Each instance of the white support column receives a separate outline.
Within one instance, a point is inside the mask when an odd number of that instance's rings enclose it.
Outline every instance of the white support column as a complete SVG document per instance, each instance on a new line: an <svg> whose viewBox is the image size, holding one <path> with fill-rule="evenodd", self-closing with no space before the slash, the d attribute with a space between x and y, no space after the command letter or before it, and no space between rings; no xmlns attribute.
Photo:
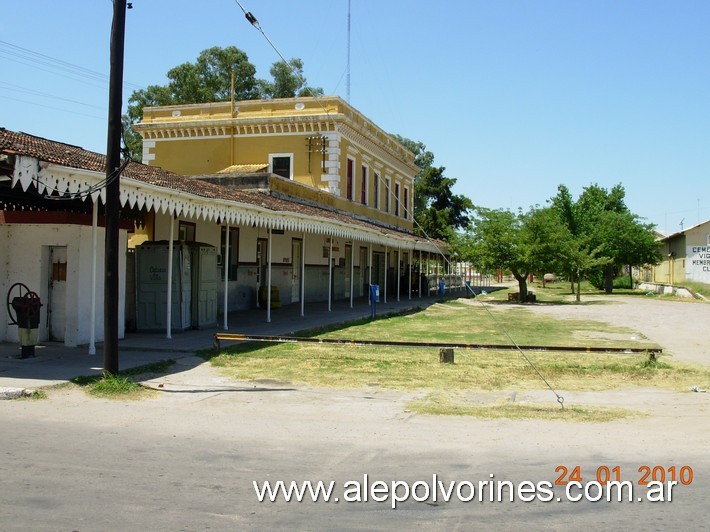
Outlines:
<svg viewBox="0 0 710 532"><path fill-rule="evenodd" d="M353 308L354 294L354 257L355 243L354 239L351 246L350 267L350 308Z"/></svg>
<svg viewBox="0 0 710 532"><path fill-rule="evenodd" d="M368 270L368 283L372 285L372 244L369 244L368 247L368 266L367 264Z"/></svg>
<svg viewBox="0 0 710 532"><path fill-rule="evenodd" d="M385 267L384 288L384 298L383 296L384 303L387 303L387 287L388 269L389 255L389 251L387 246L385 246Z"/></svg>
<svg viewBox="0 0 710 532"><path fill-rule="evenodd" d="M301 306L300 313L301 317L304 317L305 305L305 260L306 244L306 234L307 233L303 232L302 237L301 260L300 269L301 267L301 285L300 302Z"/></svg>
<svg viewBox="0 0 710 532"><path fill-rule="evenodd" d="M170 217L169 244L168 255L168 270L167 303L167 309L166 314L167 318L166 333L166 338L171 340L172 312L172 293L173 261L173 250L174 228L174 219L172 213Z"/></svg>
<svg viewBox="0 0 710 532"><path fill-rule="evenodd" d="M395 269L395 273L397 280L397 294L396 301L398 302L400 301L401 279L400 271L401 257L401 249L402 248L398 247L397 252L397 261Z"/></svg>
<svg viewBox="0 0 710 532"><path fill-rule="evenodd" d="M372 244L367 244L367 258L368 262L367 267L368 274L367 287L367 299L371 307L375 302L370 299L370 286L372 286Z"/></svg>
<svg viewBox="0 0 710 532"><path fill-rule="evenodd" d="M332 286L333 288L332 279L333 272L332 259L332 246L333 238L332 235L329 239L329 245L328 268L329 275L328 277L329 281L328 286L328 312L332 311Z"/></svg>
<svg viewBox="0 0 710 532"><path fill-rule="evenodd" d="M271 293L272 271L271 267L272 261L272 231L270 227L268 230L268 240L267 263L267 288L266 292L267 320L266 318L267 323L271 323Z"/></svg>
<svg viewBox="0 0 710 532"><path fill-rule="evenodd" d="M97 243L98 221L98 198L93 202L92 221L92 271L91 294L90 332L90 339L88 351L89 355L96 355L95 340L96 314L96 300L97 266Z"/></svg>
<svg viewBox="0 0 710 532"><path fill-rule="evenodd" d="M411 300L412 296L412 273L413 251L415 250L411 249L413 250L409 252L408 256L409 260L408 277L408 299Z"/></svg>
<svg viewBox="0 0 710 532"><path fill-rule="evenodd" d="M419 288L418 290L419 296L419 298L422 298L422 275L424 274L423 270L422 257L422 252L420 248L419 253L419 267L418 284Z"/></svg>
<svg viewBox="0 0 710 532"><path fill-rule="evenodd" d="M224 317L223 330L228 331L228 297L230 253L230 225L226 224L225 247L225 251L223 259L224 273L224 298L223 302L224 310L223 309Z"/></svg>

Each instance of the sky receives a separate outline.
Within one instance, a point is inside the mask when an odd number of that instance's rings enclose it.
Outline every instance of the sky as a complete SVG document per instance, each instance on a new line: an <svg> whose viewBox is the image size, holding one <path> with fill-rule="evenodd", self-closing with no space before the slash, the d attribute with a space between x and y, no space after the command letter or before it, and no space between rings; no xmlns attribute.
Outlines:
<svg viewBox="0 0 710 532"><path fill-rule="evenodd" d="M705 0L447 0L439 2L404 0L238 0L258 20L264 32L283 56L302 59L308 84L346 99L348 72L348 3L350 7L350 103L384 130L424 143L446 175L457 180L453 190L483 207L513 209L545 204L564 183L576 198L586 186L597 184L608 189L622 183L629 209L667 234L710 219L710 4ZM8 3L0 24L0 126L106 153L109 54L113 4L111 0L26 0ZM179 64L195 61L201 51L213 46L241 48L257 68L257 78L269 79L269 67L280 58L265 37L247 22L236 0L135 0L127 12L124 63L124 110L131 92L149 85L166 85L166 72Z"/></svg>

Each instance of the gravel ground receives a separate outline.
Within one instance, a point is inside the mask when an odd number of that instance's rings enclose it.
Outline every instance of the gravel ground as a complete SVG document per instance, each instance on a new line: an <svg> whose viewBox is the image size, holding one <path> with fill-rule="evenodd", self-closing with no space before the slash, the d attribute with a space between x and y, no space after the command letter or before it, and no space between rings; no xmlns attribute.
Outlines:
<svg viewBox="0 0 710 532"><path fill-rule="evenodd" d="M662 346L665 354L669 354L679 361L710 365L710 344L705 337L705 327L710 326L710 304L691 301L665 301L650 297L615 296L611 298L583 297L580 305L547 305L541 304L529 306L533 312L554 317L556 319L594 320L631 328L643 334L648 338Z"/></svg>

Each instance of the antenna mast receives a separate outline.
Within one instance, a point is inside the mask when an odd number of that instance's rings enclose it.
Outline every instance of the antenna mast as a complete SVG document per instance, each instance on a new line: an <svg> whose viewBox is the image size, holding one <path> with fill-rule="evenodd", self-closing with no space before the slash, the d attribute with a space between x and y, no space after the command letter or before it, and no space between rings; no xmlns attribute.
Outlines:
<svg viewBox="0 0 710 532"><path fill-rule="evenodd" d="M351 29L351 0L348 0L347 30L347 59L346 82L346 101L350 104L350 63Z"/></svg>

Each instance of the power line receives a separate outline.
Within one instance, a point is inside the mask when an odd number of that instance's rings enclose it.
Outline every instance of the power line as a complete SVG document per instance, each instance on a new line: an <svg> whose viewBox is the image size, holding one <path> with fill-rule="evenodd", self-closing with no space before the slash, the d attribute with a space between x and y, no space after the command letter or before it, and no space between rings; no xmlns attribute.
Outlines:
<svg viewBox="0 0 710 532"><path fill-rule="evenodd" d="M6 82L0 81L0 85L4 85L8 90L22 93L30 95L34 95L66 102L93 108L103 111L105 107L90 104L76 100L61 97L54 94L47 93L30 88Z"/></svg>
<svg viewBox="0 0 710 532"><path fill-rule="evenodd" d="M243 12L245 17L250 24L259 31L276 53L290 70L295 77L304 85L306 81L302 74L296 70L292 63L286 60L284 56L265 32L262 28L256 17L250 12L246 10L239 0L235 0L235 2ZM327 117L330 117L330 110L326 108L318 94L312 96L325 113ZM338 127L336 122L332 119L334 131L338 132Z"/></svg>
<svg viewBox="0 0 710 532"><path fill-rule="evenodd" d="M0 57L50 73L61 76L92 85L90 81L102 83L101 88L105 88L110 80L107 74L100 72L53 57L1 40L0 41ZM125 82L123 86L138 89L143 89L146 87L136 84Z"/></svg>
<svg viewBox="0 0 710 532"><path fill-rule="evenodd" d="M239 0L234 0L243 12L247 21L259 31L264 37L278 55L297 77L302 80L303 78L285 58L261 27L255 16L250 12L246 10ZM509 339L536 373L557 397L559 403L564 410L564 398L555 391L529 358L512 338L506 329L494 318L496 324ZM402 209L419 228L429 243L434 246L447 264L451 267L451 263L437 244L431 239L423 228L417 221L406 205ZM395 195L395 200L398 205L402 205L399 197ZM390 194L389 187L385 184L388 194ZM348 80L348 100L349 98L349 78ZM321 106L325 110L323 104L318 100ZM348 30L350 23L348 14ZM349 77L349 64L348 66L348 79ZM491 316L493 315L488 311Z"/></svg>
<svg viewBox="0 0 710 532"><path fill-rule="evenodd" d="M0 95L0 98L13 101L45 108L66 113L77 116L83 116L97 119L101 120L105 120L105 117L100 117L93 115L69 110L51 106L29 101L11 97L3 95Z"/></svg>
<svg viewBox="0 0 710 532"><path fill-rule="evenodd" d="M479 303L496 325L507 338L528 364L556 397L562 409L564 409L564 397L557 392L542 374L536 366L514 339L506 328L479 299ZM430 244L434 246L438 253L449 267L452 271L454 266L435 241L433 241L421 225L415 218L412 212L400 200L398 195L394 195L395 200L402 208L404 213L409 216ZM391 193L390 188L385 180L383 181L387 194ZM467 284L467 289L473 293L473 291ZM378 174L378 179L382 179Z"/></svg>
<svg viewBox="0 0 710 532"><path fill-rule="evenodd" d="M264 31L256 18L252 13L246 10L239 0L235 0L235 1L244 13L245 17L250 24L258 30L267 41L283 62L287 64L294 74L301 79L303 79L301 75L297 73L293 66L286 59Z"/></svg>
<svg viewBox="0 0 710 532"><path fill-rule="evenodd" d="M126 158L121 165L112 172L104 179L98 183L87 188L73 193L69 193L45 185L45 189L49 190L49 194L44 195L45 199L60 201L69 201L77 199L83 200L107 187L119 179L121 174L132 160ZM52 196L55 191L59 196Z"/></svg>

